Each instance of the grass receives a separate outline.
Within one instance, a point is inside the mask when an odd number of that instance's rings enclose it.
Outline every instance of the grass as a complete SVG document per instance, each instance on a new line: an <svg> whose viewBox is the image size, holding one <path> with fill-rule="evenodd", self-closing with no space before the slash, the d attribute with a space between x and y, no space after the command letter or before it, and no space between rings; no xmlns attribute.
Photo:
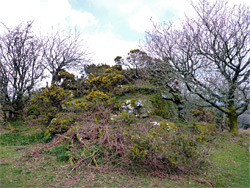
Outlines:
<svg viewBox="0 0 250 188"><path fill-rule="evenodd" d="M0 135L0 145L3 146L21 146L30 144L34 143L43 142L44 132L40 132L42 133L38 133L31 135L26 136L21 134L15 133L7 133Z"/></svg>
<svg viewBox="0 0 250 188"><path fill-rule="evenodd" d="M242 135L238 137L234 137L227 134L220 138L222 139L217 139L216 142L219 142L215 147L210 159L214 164L214 169L211 171L213 175L212 177L215 181L217 186L222 187L240 187L244 188L246 187L250 187L250 154L249 149L250 137L246 135Z"/></svg>
<svg viewBox="0 0 250 188"><path fill-rule="evenodd" d="M250 187L249 166L249 152L248 150L250 141L249 136L245 135L234 137L227 133L220 134L214 141L211 146L210 157L211 168L205 171L204 174L192 176L180 176L174 175L167 178L161 178L146 174L132 174L121 169L114 169L108 170L96 168L80 168L72 171L72 166L66 161L62 160L58 160L67 150L60 145L53 148L48 147L49 143L45 143L42 137L43 133L39 127L31 127L16 125L14 133L13 129L5 131L0 137L1 146L0 185L1 188L8 187L210 187L207 183L198 184L197 180L206 180L212 183L217 187Z"/></svg>

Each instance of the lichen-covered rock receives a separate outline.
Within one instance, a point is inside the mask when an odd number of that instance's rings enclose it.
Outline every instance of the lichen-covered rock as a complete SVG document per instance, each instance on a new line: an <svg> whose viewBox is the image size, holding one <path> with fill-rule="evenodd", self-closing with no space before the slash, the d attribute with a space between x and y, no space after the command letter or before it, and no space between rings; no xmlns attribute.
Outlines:
<svg viewBox="0 0 250 188"><path fill-rule="evenodd" d="M154 134L162 134L162 133L167 131L168 132L176 132L177 130L177 128L173 122L159 121L153 121L155 122L151 122L151 123L153 127L153 129L152 129Z"/></svg>
<svg viewBox="0 0 250 188"><path fill-rule="evenodd" d="M248 111L248 112L243 114L238 117L238 124L239 126L245 128L243 129L247 129L250 128L250 111Z"/></svg>
<svg viewBox="0 0 250 188"><path fill-rule="evenodd" d="M161 98L167 100L173 100L173 95L170 93L165 91L161 91L160 94Z"/></svg>
<svg viewBox="0 0 250 188"><path fill-rule="evenodd" d="M164 100L159 97L155 95L151 96L147 96L146 98L138 99L131 98L131 99L122 100L119 105L119 110L125 112L132 113L137 116L135 117L144 118L154 115L160 116L166 119L174 120L178 119L178 108L176 104L169 100Z"/></svg>
<svg viewBox="0 0 250 188"><path fill-rule="evenodd" d="M175 120L179 119L178 118L178 113L179 115L178 108L178 107L173 101L160 99L158 98L156 98L153 104L156 110L155 110L154 114L162 117L166 119Z"/></svg>
<svg viewBox="0 0 250 188"><path fill-rule="evenodd" d="M53 134L51 135L57 134L61 134L67 132L74 123L76 119L76 114L72 113L58 113L55 118L52 119L48 127L47 128L46 134Z"/></svg>
<svg viewBox="0 0 250 188"><path fill-rule="evenodd" d="M166 90L160 90L159 88L147 85L142 86L128 85L119 85L116 89L116 95L123 96L121 97L127 99L120 101L118 107L120 111L122 111L135 114L137 118L138 117L142 118L149 117L153 115L161 116L166 119L175 120L179 119L179 109L182 109L182 107L178 107L181 105L180 99L177 94L172 93Z"/></svg>
<svg viewBox="0 0 250 188"><path fill-rule="evenodd" d="M122 101L122 102L119 109L121 111L135 114L137 116L135 117L140 117L142 118L150 116L154 110L152 109L154 108L151 101L144 99L145 100L139 99L130 99L132 100L128 100Z"/></svg>

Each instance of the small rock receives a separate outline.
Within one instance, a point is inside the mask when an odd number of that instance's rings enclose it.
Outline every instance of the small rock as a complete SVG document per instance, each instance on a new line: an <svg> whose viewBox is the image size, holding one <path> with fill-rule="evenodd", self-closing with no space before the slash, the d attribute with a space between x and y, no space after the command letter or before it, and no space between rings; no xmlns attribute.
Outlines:
<svg viewBox="0 0 250 188"><path fill-rule="evenodd" d="M21 147L18 148L16 148L15 151L24 150L27 148Z"/></svg>

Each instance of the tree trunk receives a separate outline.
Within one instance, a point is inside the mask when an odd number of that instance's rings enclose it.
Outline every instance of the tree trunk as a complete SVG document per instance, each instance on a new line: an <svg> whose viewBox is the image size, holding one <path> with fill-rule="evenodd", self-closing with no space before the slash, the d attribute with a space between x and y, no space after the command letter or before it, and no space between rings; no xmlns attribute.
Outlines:
<svg viewBox="0 0 250 188"><path fill-rule="evenodd" d="M229 122L230 132L236 134L237 136L238 132L238 117L236 113L235 112L231 112L233 113L228 114Z"/></svg>
<svg viewBox="0 0 250 188"><path fill-rule="evenodd" d="M53 73L52 76L52 80L51 85L58 85L58 84L60 80L59 75L59 71L57 71Z"/></svg>

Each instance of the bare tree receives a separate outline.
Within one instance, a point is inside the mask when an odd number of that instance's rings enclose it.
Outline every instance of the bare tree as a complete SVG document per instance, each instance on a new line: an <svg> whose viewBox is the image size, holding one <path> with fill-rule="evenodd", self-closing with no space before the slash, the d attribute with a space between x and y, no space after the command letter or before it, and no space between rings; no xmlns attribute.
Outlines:
<svg viewBox="0 0 250 188"><path fill-rule="evenodd" d="M148 64L152 61L152 58L148 56L145 52L139 49L132 49L134 50L130 50L125 59L120 56L117 56L114 60L116 64L121 65L122 65L128 69L133 71L134 73L134 77L137 78L141 78L146 76L146 68Z"/></svg>
<svg viewBox="0 0 250 188"><path fill-rule="evenodd" d="M231 7L224 1L219 1L211 3L207 0L201 0L193 7L196 13L195 17L186 19L182 24L177 26L172 24L154 24L154 29L146 34L147 48L152 54L163 60L163 67L172 73L172 76L182 81L191 94L197 95L207 103L228 115L231 132L238 133L237 122L238 116L246 111L250 102L250 9L245 5L238 5Z"/></svg>
<svg viewBox="0 0 250 188"><path fill-rule="evenodd" d="M80 38L80 34L76 32L73 33L71 32L66 33L57 31L57 32L49 34L44 40L43 51L45 59L46 69L51 73L52 77L52 84L55 84L60 81L59 78L59 72L64 69L72 69L79 70L83 69L84 64L89 61L87 52L86 51L86 47L82 47L82 41Z"/></svg>
<svg viewBox="0 0 250 188"><path fill-rule="evenodd" d="M4 109L10 113L10 117L13 115L16 119L20 114L24 107L24 105L36 83L41 77L43 73L43 69L41 51L41 42L38 38L33 35L32 30L32 22L27 22L27 23L18 25L18 26L12 29L9 28L3 24L5 29L5 33L0 36L0 64L1 76L0 83L2 95L1 96L1 102Z"/></svg>

